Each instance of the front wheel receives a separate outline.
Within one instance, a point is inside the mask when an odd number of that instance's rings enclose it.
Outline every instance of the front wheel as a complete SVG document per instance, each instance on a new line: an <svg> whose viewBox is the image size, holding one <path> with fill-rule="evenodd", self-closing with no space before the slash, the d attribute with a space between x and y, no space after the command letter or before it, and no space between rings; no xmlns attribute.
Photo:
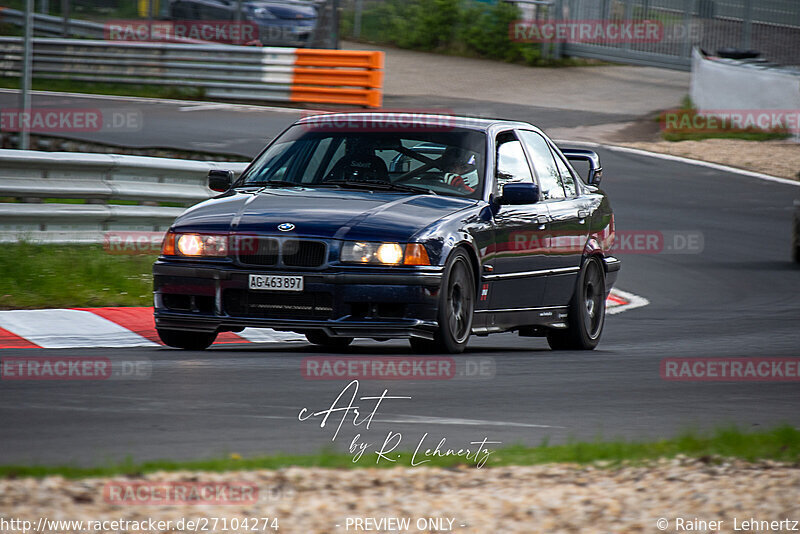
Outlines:
<svg viewBox="0 0 800 534"><path fill-rule="evenodd" d="M198 332L173 330L157 329L157 333L164 344L171 347L187 350L203 350L209 347L215 340L217 336L217 332Z"/></svg>
<svg viewBox="0 0 800 534"><path fill-rule="evenodd" d="M437 318L438 326L432 341L414 338L409 341L414 352L425 353L434 352L456 354L464 351L468 343L471 332L475 302L476 288L473 270L468 255L462 250L457 250L451 256L448 261L440 293Z"/></svg>
<svg viewBox="0 0 800 534"><path fill-rule="evenodd" d="M599 342L603 330L605 314L605 274L600 261L596 258L588 258L579 274L575 292L569 306L568 315L568 328L561 330L553 330L547 334L548 343L553 350L593 350Z"/></svg>

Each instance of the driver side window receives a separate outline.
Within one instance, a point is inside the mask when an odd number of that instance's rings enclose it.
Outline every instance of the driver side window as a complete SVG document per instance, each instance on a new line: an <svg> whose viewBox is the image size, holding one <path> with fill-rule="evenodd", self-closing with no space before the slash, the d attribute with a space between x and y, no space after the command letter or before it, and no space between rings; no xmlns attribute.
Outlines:
<svg viewBox="0 0 800 534"><path fill-rule="evenodd" d="M510 134L502 134L498 137L497 158L497 186L498 190L507 183L514 182L523 182L534 183L533 177L520 141Z"/></svg>
<svg viewBox="0 0 800 534"><path fill-rule="evenodd" d="M552 154L548 145L544 138L535 132L522 129L519 133L524 142L528 150L540 184L542 200L556 199L560 199L565 197L561 173L560 175Z"/></svg>

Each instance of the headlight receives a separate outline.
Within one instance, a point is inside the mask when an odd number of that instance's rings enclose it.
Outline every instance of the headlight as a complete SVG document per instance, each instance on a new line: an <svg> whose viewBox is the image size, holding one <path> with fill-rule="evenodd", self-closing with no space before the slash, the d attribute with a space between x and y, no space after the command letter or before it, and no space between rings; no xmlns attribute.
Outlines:
<svg viewBox="0 0 800 534"><path fill-rule="evenodd" d="M188 233L184 234L176 233L168 233L165 239L162 248L162 254L195 257L203 256L210 257L223 257L227 256L228 250L228 237L224 235L211 235Z"/></svg>
<svg viewBox="0 0 800 534"><path fill-rule="evenodd" d="M178 237L177 242L177 249L181 254L189 256L200 256L203 252L203 240L201 236L194 234L186 234Z"/></svg>
<svg viewBox="0 0 800 534"><path fill-rule="evenodd" d="M274 14L265 7L258 7L253 9L253 13L254 17L267 20L271 20L276 18Z"/></svg>
<svg viewBox="0 0 800 534"><path fill-rule="evenodd" d="M403 263L407 265L429 265L427 254L422 244L411 244L407 245L396 243L354 242L344 242L339 259L344 263L395 265Z"/></svg>

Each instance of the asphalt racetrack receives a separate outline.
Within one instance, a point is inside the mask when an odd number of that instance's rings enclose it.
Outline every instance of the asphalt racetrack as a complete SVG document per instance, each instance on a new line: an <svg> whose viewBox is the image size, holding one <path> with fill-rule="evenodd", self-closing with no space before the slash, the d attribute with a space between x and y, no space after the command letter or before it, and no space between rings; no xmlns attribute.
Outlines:
<svg viewBox="0 0 800 534"><path fill-rule="evenodd" d="M32 95L33 106L47 109L95 111L102 117L101 132L89 128L62 133L56 132L46 135L137 149L163 148L199 152L237 155L252 158L266 143L297 119L314 112L280 107L266 107L221 103L147 99L128 97L84 95L35 91ZM434 111L445 113L529 121L546 130L550 128L564 128L636 120L636 115L618 113L592 112L479 101L457 98L417 97L395 97L387 96L383 106L388 110ZM0 110L18 106L18 96L16 90L0 89Z"/></svg>
<svg viewBox="0 0 800 534"><path fill-rule="evenodd" d="M790 261L790 225L793 199L800 196L799 187L673 161L599 148L605 171L603 185L612 199L618 230L702 236L702 251L676 253L677 242L663 242L661 249L620 254L623 263L617 287L648 299L651 304L608 317L601 345L594 352L550 352L544 340L507 334L473 339L467 352L455 360L488 363L485 375L437 381L361 381L359 396L397 395L412 398L384 400L369 429L345 421L335 442L330 439L341 417L335 416L321 429L320 418L298 421L299 410L317 411L327 409L348 382L305 380L300 371L303 358L327 354L307 344L221 345L201 353L168 349L6 350L1 356L102 356L117 360L148 359L153 366L149 378L141 380L69 382L65 381L0 382L1 463L63 463L94 464L112 460L191 459L234 453L253 455L282 452L313 452L329 446L345 451L356 435L378 449L389 431L402 434L401 450L412 450L422 438L427 448L446 438L448 447L463 447L474 441L538 444L547 437L553 444L573 438L654 438L671 436L683 430L737 425L744 429L765 428L781 423L800 425L798 382L683 382L663 380L660 374L661 359L675 357L800 357L800 269ZM360 340L347 354L365 356L410 355L406 341L378 342ZM194 131L207 137L214 124L196 122L192 113L184 113L185 120L171 129L174 145L182 142L175 132L182 131L188 149ZM275 111L259 128L268 138L293 120L293 115ZM253 133L243 132L237 142L250 156L260 142Z"/></svg>

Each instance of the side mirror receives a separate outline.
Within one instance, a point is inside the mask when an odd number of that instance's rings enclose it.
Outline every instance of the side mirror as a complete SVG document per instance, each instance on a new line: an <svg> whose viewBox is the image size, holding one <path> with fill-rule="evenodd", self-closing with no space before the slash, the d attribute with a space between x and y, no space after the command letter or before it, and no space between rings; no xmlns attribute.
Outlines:
<svg viewBox="0 0 800 534"><path fill-rule="evenodd" d="M218 192L225 192L229 190L233 182L234 172L230 170L210 170L208 174L208 187L212 190Z"/></svg>
<svg viewBox="0 0 800 534"><path fill-rule="evenodd" d="M539 188L537 184L525 182L519 183L509 183L503 186L502 191L502 196L498 199L500 204L511 205L520 205L533 204L539 201Z"/></svg>
<svg viewBox="0 0 800 534"><path fill-rule="evenodd" d="M562 149L562 152L567 159L571 162L577 161L580 162L588 163L589 169L586 180L589 185L598 186L601 181L603 171L598 154L592 150L580 149Z"/></svg>

